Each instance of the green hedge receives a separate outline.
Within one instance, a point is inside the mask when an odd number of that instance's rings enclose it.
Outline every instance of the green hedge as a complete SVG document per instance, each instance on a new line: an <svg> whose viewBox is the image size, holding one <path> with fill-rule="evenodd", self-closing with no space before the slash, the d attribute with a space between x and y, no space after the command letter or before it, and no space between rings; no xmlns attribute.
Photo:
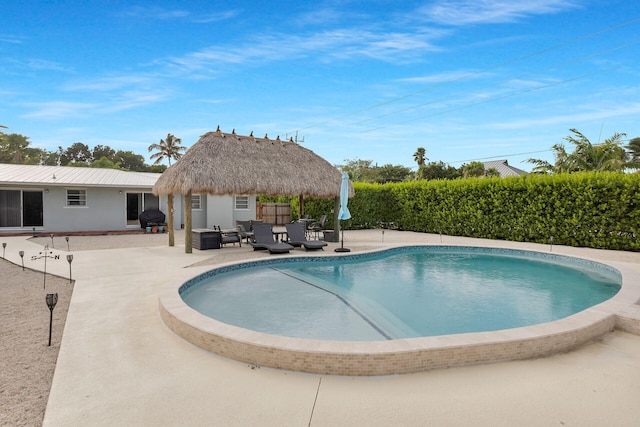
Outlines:
<svg viewBox="0 0 640 427"><path fill-rule="evenodd" d="M640 211L640 174L600 173L574 173L553 176L532 174L516 178L497 178L421 181L387 184L354 183L355 195L348 203L352 218L344 223L346 229L376 228L383 226L414 231L483 238L548 243L553 235L555 244L621 250L640 251L639 235ZM305 203L305 212L314 218L327 213L330 221L327 228L333 226L330 213L333 208L333 200L321 200L307 199Z"/></svg>

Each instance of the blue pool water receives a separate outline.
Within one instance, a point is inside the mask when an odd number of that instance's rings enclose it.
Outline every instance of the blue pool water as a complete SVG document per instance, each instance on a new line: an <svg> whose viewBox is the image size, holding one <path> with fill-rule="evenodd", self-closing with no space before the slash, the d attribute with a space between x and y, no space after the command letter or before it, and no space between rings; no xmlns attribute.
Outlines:
<svg viewBox="0 0 640 427"><path fill-rule="evenodd" d="M359 341L393 339L498 330L531 325L561 319L611 298L620 290L621 274L611 267L588 261L549 254L511 250L451 247L405 247L369 254L360 254L341 257L314 257L282 258L257 261L210 271L184 284L179 293L189 306L205 315L225 323L265 333L302 338Z"/></svg>

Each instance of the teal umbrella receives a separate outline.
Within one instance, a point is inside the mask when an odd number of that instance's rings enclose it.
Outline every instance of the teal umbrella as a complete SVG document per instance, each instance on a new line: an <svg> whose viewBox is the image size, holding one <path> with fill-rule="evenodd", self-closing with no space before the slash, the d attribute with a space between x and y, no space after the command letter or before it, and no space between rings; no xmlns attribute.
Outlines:
<svg viewBox="0 0 640 427"><path fill-rule="evenodd" d="M348 207L349 179L348 174L349 173L343 172L341 185L340 192L340 207L338 215L338 220L346 220L351 218L351 216ZM341 247L334 250L337 252L350 252L350 249L344 247L344 230L341 226L342 233L341 242Z"/></svg>

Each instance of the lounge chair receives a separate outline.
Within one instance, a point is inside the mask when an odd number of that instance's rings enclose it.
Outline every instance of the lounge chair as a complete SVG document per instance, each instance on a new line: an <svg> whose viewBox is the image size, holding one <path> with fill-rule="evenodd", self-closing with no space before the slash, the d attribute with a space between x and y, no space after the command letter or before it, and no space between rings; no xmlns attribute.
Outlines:
<svg viewBox="0 0 640 427"><path fill-rule="evenodd" d="M291 223L289 224L285 224L288 236L288 243L295 247L299 247L303 246L307 250L323 249L328 243L318 240L307 240L304 228L301 223Z"/></svg>
<svg viewBox="0 0 640 427"><path fill-rule="evenodd" d="M254 241L249 243L255 250L266 249L272 254L277 253L287 253L295 247L287 243L278 243L274 241L272 230L272 226L269 224L254 224L253 228L254 236Z"/></svg>

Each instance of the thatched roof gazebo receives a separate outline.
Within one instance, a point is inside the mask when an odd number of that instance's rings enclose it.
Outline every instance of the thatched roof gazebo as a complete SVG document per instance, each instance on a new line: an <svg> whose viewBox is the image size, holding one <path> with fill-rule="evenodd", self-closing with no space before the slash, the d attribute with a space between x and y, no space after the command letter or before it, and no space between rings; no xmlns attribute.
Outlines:
<svg viewBox="0 0 640 427"><path fill-rule="evenodd" d="M291 140L269 139L267 135L263 138L257 138L252 135L242 136L233 133L222 133L219 128L214 132L210 132L204 135L174 164L165 171L157 181L153 189L154 194L159 195L183 194L188 198L193 193L217 195L251 194L273 196L293 196L323 198L333 197L337 199L340 193L341 172L321 157ZM191 219L190 204L185 202L185 251L191 253ZM353 194L353 188L350 184L350 198ZM173 227L169 226L169 232L173 232Z"/></svg>

